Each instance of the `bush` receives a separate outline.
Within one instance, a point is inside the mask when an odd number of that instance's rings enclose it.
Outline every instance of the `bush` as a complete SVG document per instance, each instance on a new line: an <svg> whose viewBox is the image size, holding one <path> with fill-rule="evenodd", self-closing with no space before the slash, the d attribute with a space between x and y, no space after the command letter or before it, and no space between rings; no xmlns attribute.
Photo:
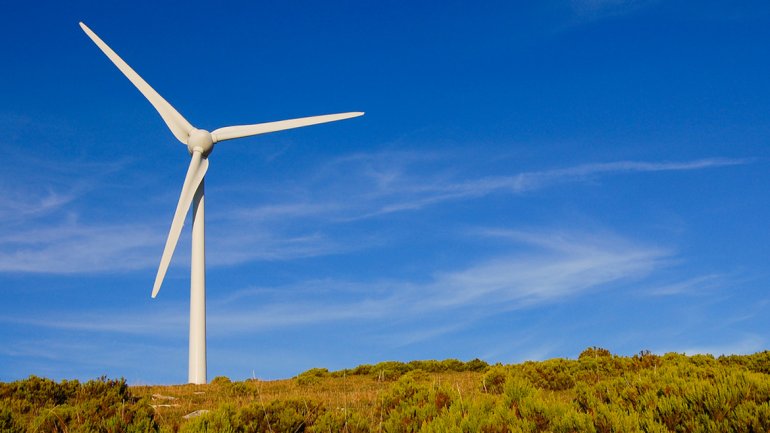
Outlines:
<svg viewBox="0 0 770 433"><path fill-rule="evenodd" d="M382 426L386 432L402 433L419 431L422 425L430 422L451 407L457 395L453 390L439 386L430 386L426 384L419 383L413 379L412 375L406 375L393 384L390 388L380 399L381 403L381 411L386 415Z"/></svg>
<svg viewBox="0 0 770 433"><path fill-rule="evenodd" d="M50 431L147 432L159 431L152 408L144 401L133 397L124 379L108 379L104 377L81 384L77 381L63 381L59 383L46 379L31 376L25 380L0 385L0 393L2 404L0 408L0 431Z"/></svg>
<svg viewBox="0 0 770 433"><path fill-rule="evenodd" d="M479 372L486 370L490 365L486 362L477 358L470 361L466 362L464 366L466 371Z"/></svg>
<svg viewBox="0 0 770 433"><path fill-rule="evenodd" d="M385 361L372 366L370 374L382 381L393 381L398 379L405 373L411 370L410 366L406 363L395 361Z"/></svg>
<svg viewBox="0 0 770 433"><path fill-rule="evenodd" d="M323 409L321 404L311 400L292 400L274 400L266 406L256 403L244 408L239 412L237 426L241 431L254 432L297 432L304 431L308 426L313 425Z"/></svg>
<svg viewBox="0 0 770 433"><path fill-rule="evenodd" d="M522 365L521 371L536 387L554 391L561 391L569 389L576 385L571 370L574 369L577 363L572 361L557 358L540 362L527 362Z"/></svg>
<svg viewBox="0 0 770 433"><path fill-rule="evenodd" d="M8 403L4 400L0 400L0 432L13 433L24 433L24 430L21 425L17 422L13 413L10 407L8 407Z"/></svg>
<svg viewBox="0 0 770 433"><path fill-rule="evenodd" d="M369 421L357 413L348 411L340 407L338 410L327 410L320 415L314 424L310 427L308 431L314 433L335 433L339 432L352 433L370 433Z"/></svg>
<svg viewBox="0 0 770 433"><path fill-rule="evenodd" d="M581 352L578 358L579 360L587 358L600 358L613 357L610 351L606 349L594 346L595 347L590 347Z"/></svg>
<svg viewBox="0 0 770 433"><path fill-rule="evenodd" d="M495 365L488 370L484 375L482 379L482 388L484 392L494 394L500 394L503 392L503 388L509 373L508 369L500 365Z"/></svg>
<svg viewBox="0 0 770 433"><path fill-rule="evenodd" d="M211 380L210 385L228 385L232 383L232 382L228 377L224 376L218 376Z"/></svg>
<svg viewBox="0 0 770 433"><path fill-rule="evenodd" d="M520 377L511 376L506 381L503 386L504 402L507 408L516 408L524 399L528 398L534 394L536 390L528 380Z"/></svg>
<svg viewBox="0 0 770 433"><path fill-rule="evenodd" d="M329 377L329 371L324 368L313 368L302 373L295 377L295 380L298 385L303 386L318 383L322 377Z"/></svg>
<svg viewBox="0 0 770 433"><path fill-rule="evenodd" d="M483 371L489 367L487 363L479 359L474 359L467 362L463 362L456 359L446 359L441 361L433 360L418 360L405 363L397 361L386 361L373 365L363 364L351 370L342 370L329 374L333 377L340 377L344 375L371 375L377 378L385 380L396 380L402 375L409 371L416 370L420 370L431 373L454 372L464 372L466 371L479 372Z"/></svg>

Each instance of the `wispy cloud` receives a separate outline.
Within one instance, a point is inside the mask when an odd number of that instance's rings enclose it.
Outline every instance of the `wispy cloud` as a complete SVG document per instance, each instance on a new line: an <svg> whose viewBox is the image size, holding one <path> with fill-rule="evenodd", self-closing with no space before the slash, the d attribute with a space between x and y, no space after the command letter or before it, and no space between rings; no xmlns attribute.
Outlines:
<svg viewBox="0 0 770 433"><path fill-rule="evenodd" d="M80 218L85 209L100 209L98 205L88 208L95 196L100 196L105 188L115 188L111 181L119 173L124 173L131 164L131 160L123 159L104 163L76 159L64 160L53 158L45 159L16 152L9 159L6 169L0 172L0 187L3 191L3 197L0 201L0 223L5 229L0 232L0 272L67 273L124 270L144 267L149 264L143 250L155 236L147 226L113 222L90 223ZM126 188L121 183L117 188Z"/></svg>
<svg viewBox="0 0 770 433"><path fill-rule="evenodd" d="M22 223L30 218L38 218L61 210L76 200L104 186L104 180L128 167L132 160L124 157L105 161L96 161L76 156L71 142L82 137L81 133L75 130L63 119L47 118L39 113L32 117L15 112L0 112L0 142L4 155L4 166L0 173L0 188L3 192L0 202L0 223L5 225ZM62 148L68 148L68 153L60 152ZM34 153L30 150L34 147L40 153Z"/></svg>
<svg viewBox="0 0 770 433"><path fill-rule="evenodd" d="M382 152L347 156L325 164L291 187L300 193L285 195L264 206L214 209L210 212L210 266L221 266L265 260L285 260L347 253L379 244L379 239L357 239L354 243L333 233L338 226L398 212L414 212L429 207L465 200L477 200L495 194L523 195L569 183L595 182L599 178L626 174L700 170L748 164L752 160L717 158L672 162L617 161L496 176L474 177L457 173L453 160L433 154ZM0 272L62 273L67 274L134 270L156 266L167 226L145 216L145 221L95 223L78 217L78 208L73 201L95 190L101 178L122 169L122 164L101 166L86 171L76 164L65 172L39 184L61 184L82 171L97 173L81 181L81 186L69 189L47 186L34 193L25 187L11 188L11 195L19 199L0 201L0 223L15 225L13 230L0 235ZM186 255L173 263L186 263Z"/></svg>
<svg viewBox="0 0 770 433"><path fill-rule="evenodd" d="M32 227L0 236L0 272L16 272L68 274L133 270L156 265L157 254L149 254L153 250L157 250L159 241L163 235L144 226L119 224L113 225L83 225L78 222L41 228Z"/></svg>
<svg viewBox="0 0 770 433"><path fill-rule="evenodd" d="M263 225L255 224L240 225L230 224L225 228L217 229L214 235L209 243L208 249L211 253L207 263L214 266L224 266L259 261L274 261L333 255L353 251L363 247L363 243L355 245L348 245L341 242L320 231L303 231L298 233L291 231L271 230ZM187 248L183 245L177 248Z"/></svg>
<svg viewBox="0 0 770 433"><path fill-rule="evenodd" d="M456 310L473 320L511 310L535 307L556 302L563 302L593 291L607 290L616 283L627 282L642 278L667 264L672 254L665 249L640 245L617 237L593 236L589 234L513 233L498 231L499 238L512 243L525 243L526 253L495 256L453 271L434 271L428 280L421 282L398 280L364 281L359 282L327 280L302 282L288 287L264 289L248 289L213 302L211 311L226 310L226 314L210 316L212 328L219 326L227 332L238 332L341 321L375 321L387 317L409 322L426 322ZM429 336L453 330L452 323L433 323L425 333ZM267 289L273 301L270 305L252 305L262 303ZM337 290L346 291L343 297L327 295ZM283 297L273 298L278 293L284 293Z"/></svg>
<svg viewBox="0 0 770 433"><path fill-rule="evenodd" d="M749 164L752 159L711 158L674 162L620 161L584 164L569 167L535 171L528 171L504 176L464 177L451 173L451 161L442 161L435 154L399 153L386 153L360 154L337 159L325 166L309 180L307 185L300 186L302 199L298 202L286 202L241 210L230 215L237 218L276 219L317 217L339 222L346 222L375 217L398 212L415 211L449 202L482 198L494 194L523 195L563 184L592 182L601 177L640 173L691 171ZM303 197L314 196L307 189L317 190L323 201L308 201ZM432 170L424 170L427 165Z"/></svg>
<svg viewBox="0 0 770 433"><path fill-rule="evenodd" d="M187 315L183 308L146 311L141 313L142 320L137 319L139 315L136 310L128 312L123 309L114 311L110 310L96 310L92 307L87 312L67 310L48 314L43 317L0 315L0 323L13 326L38 327L67 331L78 331L100 333L112 333L146 335L160 335L182 331L186 328L188 321Z"/></svg>
<svg viewBox="0 0 770 433"><path fill-rule="evenodd" d="M76 200L104 186L103 182L105 178L124 169L129 164L129 160L121 160L109 163L94 163L79 161L55 162L26 157L12 161L0 176L0 187L3 191L3 198L0 202L0 221L6 224L23 222L31 218L37 218L59 211ZM25 172L21 176L20 171Z"/></svg>
<svg viewBox="0 0 770 433"><path fill-rule="evenodd" d="M338 322L376 322L388 317L417 326L409 331L413 338L431 338L457 329L454 312L460 312L469 322L504 312L567 301L591 292L611 289L614 284L640 279L666 265L671 256L668 250L638 244L621 238L567 233L490 231L487 235L528 247L525 254L505 254L470 264L458 270L433 272L430 278L422 282L395 279L374 281L338 281L333 279L301 281L289 286L248 289L210 300L208 323L212 334L225 334L262 332L272 329ZM110 312L63 315L54 319L1 317L0 322L91 332L117 332L135 334L155 334L160 330L177 329L186 322L182 306L178 313L145 312L141 321L135 320L138 313Z"/></svg>
<svg viewBox="0 0 770 433"><path fill-rule="evenodd" d="M0 203L0 218L18 220L43 214L59 209L63 206L73 201L78 195L72 192L57 191L49 189L34 191L15 191L5 185L0 185L6 191L13 191L13 195L8 197Z"/></svg>
<svg viewBox="0 0 770 433"><path fill-rule="evenodd" d="M622 161L603 163L593 163L564 168L539 171L524 172L516 175L491 177L450 183L426 188L427 192L445 193L440 199L448 199L468 197L479 197L498 192L507 192L519 194L538 190L563 183L580 182L591 180L603 175L616 175L634 173L671 171L687 171L746 164L750 160L742 159L734 159L714 158L680 162L656 162Z"/></svg>
<svg viewBox="0 0 770 433"><path fill-rule="evenodd" d="M538 233L500 230L488 233L526 243L535 248L527 249L525 254L498 258L461 271L439 274L434 291L445 296L437 296L433 303L444 306L460 305L468 303L497 304L504 308L515 308L556 301L624 279L638 278L649 273L661 264L671 254L664 249L638 245L616 236L577 235L568 233Z"/></svg>
<svg viewBox="0 0 770 433"><path fill-rule="evenodd" d="M732 340L728 342L716 343L712 343L701 346L692 346L680 351L688 355L699 354L711 354L717 356L735 354L748 354L757 352L766 348L765 344L766 342L765 338L754 334L749 334L736 341Z"/></svg>
<svg viewBox="0 0 770 433"><path fill-rule="evenodd" d="M656 297L665 296L690 295L702 295L719 288L723 285L724 275L716 274L708 274L673 283L658 285L640 291L643 295Z"/></svg>

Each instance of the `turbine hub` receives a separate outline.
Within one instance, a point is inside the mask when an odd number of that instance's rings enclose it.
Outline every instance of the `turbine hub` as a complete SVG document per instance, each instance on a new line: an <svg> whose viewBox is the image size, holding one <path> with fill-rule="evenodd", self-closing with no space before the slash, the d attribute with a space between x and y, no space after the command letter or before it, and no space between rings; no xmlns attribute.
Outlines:
<svg viewBox="0 0 770 433"><path fill-rule="evenodd" d="M188 149L191 155L195 150L199 150L205 158L212 151L214 143L213 137L209 131L199 129L195 129L190 134L187 141Z"/></svg>

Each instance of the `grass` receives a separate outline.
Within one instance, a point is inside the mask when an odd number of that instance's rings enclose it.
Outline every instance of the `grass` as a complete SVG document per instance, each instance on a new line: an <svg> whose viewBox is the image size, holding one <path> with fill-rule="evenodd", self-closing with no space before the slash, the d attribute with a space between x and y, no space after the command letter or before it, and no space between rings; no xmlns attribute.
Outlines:
<svg viewBox="0 0 770 433"><path fill-rule="evenodd" d="M391 380L384 380L378 375L343 375L317 377L308 383L296 378L270 381L252 380L241 382L231 382L217 377L208 385L130 386L132 394L151 402L155 410L157 422L162 426L177 427L183 422L183 416L198 410L215 410L226 403L236 407L243 407L257 404L266 405L270 402L292 400L319 402L331 410L359 413L373 425L377 425L382 415L381 397L395 382ZM483 372L443 372L418 374L420 381L431 385L449 387L465 398L472 399L483 392L482 383Z"/></svg>

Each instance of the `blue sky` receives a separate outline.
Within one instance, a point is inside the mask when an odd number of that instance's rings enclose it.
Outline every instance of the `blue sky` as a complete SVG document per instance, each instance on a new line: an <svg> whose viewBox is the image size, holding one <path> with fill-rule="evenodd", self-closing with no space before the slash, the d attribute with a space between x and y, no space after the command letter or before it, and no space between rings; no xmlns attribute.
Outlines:
<svg viewBox="0 0 770 433"><path fill-rule="evenodd" d="M0 138L4 162L0 177L0 380L8 381L34 374L55 378L126 377L130 383L183 383L187 376L190 229L185 229L158 299L149 296L189 158L151 106L76 25L83 20L194 125L205 129L345 111L366 111L362 118L220 143L213 151L207 178L208 376L286 378L313 367L340 369L387 360L474 358L505 363L575 356L594 344L627 356L638 352L751 353L769 348L770 178L770 7L766 2L556 0L539 2L224 2L219 5L85 2L1 5Z"/></svg>

